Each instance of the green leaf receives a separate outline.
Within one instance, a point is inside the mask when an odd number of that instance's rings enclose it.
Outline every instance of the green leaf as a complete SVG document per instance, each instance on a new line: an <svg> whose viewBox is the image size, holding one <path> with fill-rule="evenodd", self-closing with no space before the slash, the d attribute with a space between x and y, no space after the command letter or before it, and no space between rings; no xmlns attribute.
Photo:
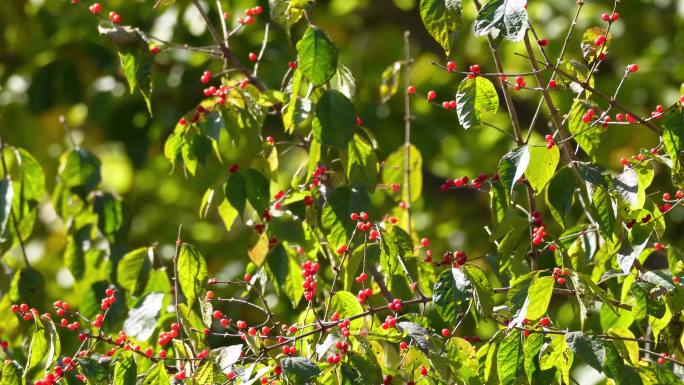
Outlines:
<svg viewBox="0 0 684 385"><path fill-rule="evenodd" d="M579 332L570 332L566 333L565 338L568 345L585 363L599 371L603 371L603 365L606 359L606 348L603 341L598 337L586 334L578 331Z"/></svg>
<svg viewBox="0 0 684 385"><path fill-rule="evenodd" d="M247 184L245 176L239 172L230 176L224 187L225 198L241 217L243 215L247 199Z"/></svg>
<svg viewBox="0 0 684 385"><path fill-rule="evenodd" d="M525 172L526 177L533 189L538 193L540 193L551 179L555 173L560 157L560 152L558 146L554 146L548 150L546 147L531 146L533 147L529 147L530 157L529 165Z"/></svg>
<svg viewBox="0 0 684 385"><path fill-rule="evenodd" d="M1 372L3 374L0 378L0 385L25 385L25 382L22 377L22 369L16 361L12 361L6 360Z"/></svg>
<svg viewBox="0 0 684 385"><path fill-rule="evenodd" d="M593 27L586 30L584 33L580 44L584 58L590 63L597 59L600 52L606 53L608 50L612 41L612 34L605 28L597 27ZM600 36L606 37L605 46L602 44L597 46L595 43Z"/></svg>
<svg viewBox="0 0 684 385"><path fill-rule="evenodd" d="M303 75L301 69L296 69L293 74L288 86L289 94L289 99L287 104L283 108L282 119L285 132L289 134L293 133L298 122L297 120L298 104L301 106L302 101L299 98L300 89L303 82Z"/></svg>
<svg viewBox="0 0 684 385"><path fill-rule="evenodd" d="M24 373L24 378L29 378L39 371L33 370L42 366L44 370L48 370L56 360L60 353L60 339L53 321L49 318L43 318L36 313L34 317L34 328L30 345L28 350L26 367Z"/></svg>
<svg viewBox="0 0 684 385"><path fill-rule="evenodd" d="M459 269L454 268L452 269L443 271L438 277L433 289L433 302L439 314L445 321L451 325L455 325L459 317L465 310L470 297L469 293L470 287L470 283L464 273Z"/></svg>
<svg viewBox="0 0 684 385"><path fill-rule="evenodd" d="M30 303L35 306L39 306L45 298L45 281L40 272L31 268L24 268L14 274L10 287L9 296L10 300L14 303Z"/></svg>
<svg viewBox="0 0 684 385"><path fill-rule="evenodd" d="M630 271L634 262L639 256L643 251L648 243L649 237L647 236L644 238L640 238L632 240L629 242L623 242L620 251L618 252L617 259L618 264L621 268L624 274L628 274Z"/></svg>
<svg viewBox="0 0 684 385"><path fill-rule="evenodd" d="M402 200L408 203L408 189L410 185L410 199L412 203L420 199L422 192L423 177L422 174L422 155L418 149L412 143L409 148L409 163L410 181L408 185L404 182L405 174L405 159L406 151L404 146L402 146L388 156L383 164L382 171L382 180L385 185L399 184L402 188L402 192L395 200Z"/></svg>
<svg viewBox="0 0 684 385"><path fill-rule="evenodd" d="M11 180L7 179L3 179L0 183L0 240L4 239L3 237L5 232L6 226L10 217L14 193Z"/></svg>
<svg viewBox="0 0 684 385"><path fill-rule="evenodd" d="M621 352L621 356L627 359L635 366L639 366L639 345L633 333L629 329L623 328L612 328L606 331L606 334L612 336L619 337L622 339L616 339L613 341L617 348Z"/></svg>
<svg viewBox="0 0 684 385"><path fill-rule="evenodd" d="M207 267L204 257L191 245L187 243L183 243L180 252L177 263L178 267L178 277L181 288L190 309L206 285L207 277Z"/></svg>
<svg viewBox="0 0 684 385"><path fill-rule="evenodd" d="M572 367L574 356L573 351L568 348L564 335L552 335L549 343L544 345L541 350L540 353L539 365L541 370L547 370L556 367L558 370L561 381L565 384L570 384L570 370Z"/></svg>
<svg viewBox="0 0 684 385"><path fill-rule="evenodd" d="M639 209L639 199L638 195L639 191L639 178L634 168L629 167L625 167L622 174L619 175L614 179L613 184L614 188L618 195L623 201L634 209Z"/></svg>
<svg viewBox="0 0 684 385"><path fill-rule="evenodd" d="M239 213L225 198L222 203L219 205L218 210L219 215L221 218L227 231L230 231L235 220L239 215Z"/></svg>
<svg viewBox="0 0 684 385"><path fill-rule="evenodd" d="M99 33L108 37L117 45L118 53L124 73L129 85L131 94L136 90L140 92L146 103L149 112L152 114L150 97L152 92L152 70L154 62L154 55L150 52L149 45L138 30L127 26L122 27L116 26L111 29L98 27Z"/></svg>
<svg viewBox="0 0 684 385"><path fill-rule="evenodd" d="M615 230L616 222L616 217L615 208L613 205L613 201L605 188L599 187L597 186L594 190L592 198L592 205L596 214L595 218L599 226L599 229L602 235L607 238L611 238Z"/></svg>
<svg viewBox="0 0 684 385"><path fill-rule="evenodd" d="M270 202L270 181L261 173L255 169L251 168L245 173L246 181L246 193L247 199L255 210L260 214L261 214L268 209ZM239 208L234 206L237 210Z"/></svg>
<svg viewBox="0 0 684 385"><path fill-rule="evenodd" d="M67 245L64 254L64 262L75 279L82 279L86 268L85 254L87 253L92 242L90 234L91 236L92 225L86 225L67 237Z"/></svg>
<svg viewBox="0 0 684 385"><path fill-rule="evenodd" d="M528 26L528 17L526 9L526 0L491 0L482 6L476 18L474 26L475 32L478 36L483 36L497 31L504 38L511 41L519 41L523 39Z"/></svg>
<svg viewBox="0 0 684 385"><path fill-rule="evenodd" d="M272 280L275 288L278 295L285 295L290 301L293 307L296 307L302 297L304 290L302 286L303 280L300 267L296 260L296 256L283 246L280 244L271 251L266 261L267 272Z"/></svg>
<svg viewBox="0 0 684 385"><path fill-rule="evenodd" d="M350 100L340 92L336 90L328 90L321 96L316 105L316 118L313 125L313 131L315 139L322 144L332 146L340 150L345 150L348 144L352 139L356 130L356 114L354 106Z"/></svg>
<svg viewBox="0 0 684 385"><path fill-rule="evenodd" d="M546 314L553 292L555 281L552 276L545 276L541 277L537 276L532 281L527 291L527 297L521 309L513 322L516 325L522 325L525 319L533 320L537 320Z"/></svg>
<svg viewBox="0 0 684 385"><path fill-rule="evenodd" d="M378 179L378 161L375 152L369 143L359 135L354 135L353 140L349 142L347 152L346 172L348 180L351 185L364 187L370 192L374 192Z"/></svg>
<svg viewBox="0 0 684 385"><path fill-rule="evenodd" d="M572 170L568 167L564 167L556 173L549 183L546 194L546 202L553 217L563 228L566 226L568 217L572 208L574 200L575 180Z"/></svg>
<svg viewBox="0 0 684 385"><path fill-rule="evenodd" d="M248 250L248 255L252 262L257 266L261 266L267 255L269 250L269 236L265 233L260 234L258 238L256 243Z"/></svg>
<svg viewBox="0 0 684 385"><path fill-rule="evenodd" d="M292 357L290 358L285 358L280 361L280 365L286 375L293 385L308 385L311 379L319 375L321 371L316 363L304 357Z"/></svg>
<svg viewBox="0 0 684 385"><path fill-rule="evenodd" d="M171 382L163 362L159 362L153 366L145 375L143 381L142 379L142 384L147 385L167 385L171 383Z"/></svg>
<svg viewBox="0 0 684 385"><path fill-rule="evenodd" d="M120 286L132 294L137 295L145 286L151 269L154 256L154 249L150 247L143 247L134 250L124 255L118 263L117 268L117 280Z"/></svg>
<svg viewBox="0 0 684 385"><path fill-rule="evenodd" d="M105 237L112 243L116 243L121 240L125 232L124 211L121 199L110 193L102 192L97 192L92 198L92 211L98 216L97 223L98 228Z"/></svg>
<svg viewBox="0 0 684 385"><path fill-rule="evenodd" d="M356 297L352 293L345 291L339 291L334 294L330 304L330 313L339 312L342 319L360 314L364 312L363 308ZM358 318L350 322L350 330L355 331L360 330L363 325L363 318Z"/></svg>
<svg viewBox="0 0 684 385"><path fill-rule="evenodd" d="M370 198L366 192L355 188L342 187L334 190L327 198L322 210L321 219L321 226L327 233L328 240L334 249L348 242L349 238L354 230L356 225L350 218L351 213L370 212L371 206Z"/></svg>
<svg viewBox="0 0 684 385"><path fill-rule="evenodd" d="M303 9L292 6L288 0L269 0L270 19L281 26L286 32L289 39L291 27L301 19L304 13Z"/></svg>
<svg viewBox="0 0 684 385"><path fill-rule="evenodd" d="M442 47L445 51L446 55L449 56L451 48L455 41L455 35L462 23L462 7L461 0L420 0L420 12L423 23L430 34Z"/></svg>
<svg viewBox="0 0 684 385"><path fill-rule="evenodd" d="M366 339L361 338L357 338L358 348L349 353L348 357L353 373L349 376L352 384L380 384L383 379L382 372L375 355L373 349Z"/></svg>
<svg viewBox="0 0 684 385"><path fill-rule="evenodd" d="M104 364L95 359L90 357L84 358L78 358L77 361L78 365L89 382L95 384L103 384L111 382L111 378L109 370L104 365Z"/></svg>
<svg viewBox="0 0 684 385"><path fill-rule="evenodd" d="M663 129L662 138L665 150L667 154L670 158L672 163L672 180L674 185L680 188L684 188L684 112L679 108L674 108L669 110L663 115L662 122Z"/></svg>
<svg viewBox="0 0 684 385"><path fill-rule="evenodd" d="M298 57L298 67L309 81L316 86L320 86L324 84L334 76L337 70L338 64L338 49L325 32L320 28L316 26L310 25L296 46Z"/></svg>
<svg viewBox="0 0 684 385"><path fill-rule="evenodd" d="M587 123L583 122L582 118L588 109L585 103L580 100L576 100L573 104L569 114L568 128L573 137L583 151L593 159L597 157L603 131L600 124L595 124L590 127L593 122Z"/></svg>
<svg viewBox="0 0 684 385"><path fill-rule="evenodd" d="M467 265L461 266L461 269L466 275L473 287L473 296L477 310L481 316L486 317L491 316L494 304L493 295L494 294L492 285L484 272L479 268L473 265Z"/></svg>
<svg viewBox="0 0 684 385"><path fill-rule="evenodd" d="M501 158L498 167L498 172L501 182L506 189L506 193L509 198L513 191L516 182L521 178L528 167L530 159L530 153L528 145L524 145L513 149Z"/></svg>
<svg viewBox="0 0 684 385"><path fill-rule="evenodd" d="M464 129L481 124L481 115L484 113L496 113L498 109L499 101L497 92L492 82L484 77L478 76L473 78L467 77L460 82L455 98L457 104L456 108L459 122Z"/></svg>
<svg viewBox="0 0 684 385"><path fill-rule="evenodd" d="M380 86L380 95L382 103L387 103L391 97L395 95L398 90L399 84L399 78L400 72L403 67L401 61L395 61L392 65L388 66L383 72L381 76L382 82Z"/></svg>
<svg viewBox="0 0 684 385"><path fill-rule="evenodd" d="M114 385L135 385L137 376L137 366L133 352L124 350L115 358L116 363L114 367Z"/></svg>
<svg viewBox="0 0 684 385"><path fill-rule="evenodd" d="M500 343L497 354L497 371L500 385L509 385L514 384L517 379L524 375L524 357L521 331L515 330L510 330L507 336Z"/></svg>
<svg viewBox="0 0 684 385"><path fill-rule="evenodd" d="M100 184L101 180L100 168L101 164L98 158L89 152L79 148L68 152L62 155L58 172L61 182L68 188L83 197L96 188Z"/></svg>
<svg viewBox="0 0 684 385"><path fill-rule="evenodd" d="M123 324L123 329L127 335L131 336L141 341L147 341L153 334L156 328L159 317L164 301L164 293L154 292L148 294L141 298L135 306L129 310L128 315Z"/></svg>

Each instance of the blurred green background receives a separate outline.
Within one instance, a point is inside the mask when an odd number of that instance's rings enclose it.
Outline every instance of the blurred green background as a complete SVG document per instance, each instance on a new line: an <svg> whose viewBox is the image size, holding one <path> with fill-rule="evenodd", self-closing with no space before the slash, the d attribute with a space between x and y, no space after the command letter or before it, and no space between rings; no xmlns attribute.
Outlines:
<svg viewBox="0 0 684 385"><path fill-rule="evenodd" d="M97 34L98 20L83 6L74 6L67 0L0 0L0 133L4 141L31 151L45 167L51 191L59 155L70 147L58 116L65 115L77 142L97 154L103 162L103 189L122 195L131 220L128 249L157 243L161 255L170 259L178 225L184 224L184 239L197 244L209 261L210 271L222 278L242 276L248 258L245 252L248 231L241 227L229 233L215 213L201 221L197 214L205 189L220 186L230 160L220 164L214 159L193 178L186 178L162 157L163 143L181 114L193 108L203 97L200 76L206 67L219 72L222 63L206 55L180 50L165 50L158 55L154 70L153 117L149 116L140 94L130 95L112 43ZM413 56L412 82L424 95L430 88L438 91L438 100L453 99L459 78L435 68L427 60L446 62L443 52L423 28L415 0L319 0L311 13L311 21L323 27L340 47L342 61L351 68L357 83L356 105L364 123L378 137L380 160L399 147L403 140L403 100L399 94L383 105L379 92L382 71L403 55L403 30L410 30ZM436 108L414 97L413 143L421 150L424 161L423 197L414 207L417 233L430 238L437 256L444 250L462 249L477 257L493 250L484 228L489 222L488 196L471 190L443 193L438 188L445 178L494 172L499 159L512 145L510 138L490 128L462 129L454 112ZM640 70L625 83L620 101L646 116L657 104L670 105L678 99L684 74L684 2L671 0L633 0L620 3L620 21L613 26L614 42L597 80L598 87L611 94L628 63L639 63ZM104 10L117 9L125 23L174 42L200 46L212 43L202 20L187 0L153 9L153 1L104 0ZM35 234L28 242L29 259L50 279L48 293L68 292L71 278L61 262L64 245L64 230L46 199ZM529 15L538 31L551 41L548 52L556 56L576 7L574 0L530 0ZM655 145L658 139L646 128L618 126L607 131L601 150L602 163L616 172L620 169L619 159ZM485 73L495 69L485 40L467 33L476 12L473 3L464 1L464 30L451 58L461 69L478 62ZM277 88L295 52L281 27L273 26L260 74L266 84ZM567 56L581 60L579 41L584 29L601 25L600 14L612 9L613 1L587 1ZM241 59L260 48L267 11L253 25L231 39L231 46ZM501 50L508 71L527 70L526 60L513 54L524 51L524 45L505 43ZM523 91L514 95L524 127L528 126L539 96ZM676 208L670 216L670 240L680 246L684 209ZM657 194L673 190L666 174L656 171L656 180L649 193ZM222 1L235 20L244 8L257 5L255 1ZM285 138L277 121L269 120L265 131L280 140ZM509 130L504 108L491 122ZM538 122L535 135L538 139L548 132L546 118ZM204 3L214 21L219 22L214 0ZM572 95L560 93L557 100L566 112ZM293 36L301 36L303 23L293 29Z"/></svg>

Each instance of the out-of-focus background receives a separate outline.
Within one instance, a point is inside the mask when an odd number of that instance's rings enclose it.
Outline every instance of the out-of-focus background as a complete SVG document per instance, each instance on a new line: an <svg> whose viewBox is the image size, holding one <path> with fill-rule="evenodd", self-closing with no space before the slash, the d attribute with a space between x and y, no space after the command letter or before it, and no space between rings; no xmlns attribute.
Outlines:
<svg viewBox="0 0 684 385"><path fill-rule="evenodd" d="M165 49L156 57L151 118L139 94L130 95L113 45L97 33L98 20L83 6L73 6L69 0L0 0L0 134L5 142L30 150L45 167L51 191L59 156L69 145L58 116L64 115L76 141L98 155L103 163L103 189L122 195L130 218L129 249L156 243L162 256L170 257L179 223L184 225L184 239L196 243L208 259L211 272L225 278L241 276L248 257L244 252L248 231L239 228L229 233L215 214L201 221L196 214L206 188L219 186L228 166L213 160L192 179L174 171L162 154L163 144L181 114L193 108L202 98L201 73L208 68L219 72L222 63L204 54ZM421 93L434 88L441 99L453 99L459 78L433 67L428 60L446 62L440 47L424 30L415 0L318 0L311 14L312 22L323 27L340 47L342 61L353 71L357 86L356 104L365 125L377 136L381 160L403 142L403 101L400 94L382 104L379 91L382 71L403 55L403 30L410 30L413 57L412 82ZM454 112L432 107L419 98L414 98L413 141L423 154L423 198L414 205L417 232L432 239L434 251L464 249L471 255L482 255L493 249L483 228L489 223L488 196L471 190L445 193L438 188L445 178L494 172L500 156L512 146L510 138L490 128L462 129ZM626 82L620 102L646 115L658 104L670 105L678 99L684 75L684 0L629 0L619 4L620 21L613 26L614 42L597 79L597 87L611 93L628 63L638 63L640 71ZM198 46L212 43L205 25L188 0L178 0L173 5L154 8L151 0L103 0L104 10L115 9L122 15L122 24L137 26L161 39ZM71 278L61 262L64 246L54 211L46 198L36 233L28 242L29 259L47 276L56 276L47 288L55 293L69 293ZM576 8L575 0L529 0L529 14L539 32L550 40L549 51L556 56ZM617 172L621 167L618 159L657 144L657 138L644 127L611 127L602 145L601 158ZM265 83L276 87L296 53L281 27L273 26L260 73ZM451 57L461 69L478 62L484 72L494 70L485 39L463 33ZM602 24L600 14L611 10L613 2L587 0L567 56L582 59L578 40L585 29ZM245 62L249 52L258 51L268 17L265 11L254 24L233 38L230 45ZM524 127L528 126L538 101L538 95L523 91L514 94ZM513 54L525 50L522 44L503 43L502 52L508 70L526 70L525 59ZM256 0L222 1L233 25L243 9L257 5ZM676 208L669 217L675 225L668 226L672 240L680 239L684 210ZM657 171L652 193L672 190L669 180ZM464 28L470 28L476 11L472 2L464 1ZM509 130L504 108L492 122ZM219 18L214 1L204 2L217 26ZM279 139L285 138L276 123L265 130ZM539 120L536 136L547 134L546 119ZM569 95L557 98L567 112ZM296 25L292 34L301 35L304 25Z"/></svg>

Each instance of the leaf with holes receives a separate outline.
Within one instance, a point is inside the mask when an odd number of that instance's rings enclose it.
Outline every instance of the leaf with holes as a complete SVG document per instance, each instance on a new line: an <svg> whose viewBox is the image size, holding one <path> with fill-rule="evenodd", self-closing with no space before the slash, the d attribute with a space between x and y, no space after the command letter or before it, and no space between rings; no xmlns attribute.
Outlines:
<svg viewBox="0 0 684 385"><path fill-rule="evenodd" d="M528 25L528 17L526 8L527 2L524 0L491 0L484 4L479 11L474 24L475 33L480 36L491 34L495 37L501 36L506 39L512 41L518 41L522 40L527 29Z"/></svg>
<svg viewBox="0 0 684 385"><path fill-rule="evenodd" d="M456 31L459 29L462 23L462 7L461 0L420 0L420 14L423 22L428 32L443 48L447 56L449 56L451 48L454 44Z"/></svg>

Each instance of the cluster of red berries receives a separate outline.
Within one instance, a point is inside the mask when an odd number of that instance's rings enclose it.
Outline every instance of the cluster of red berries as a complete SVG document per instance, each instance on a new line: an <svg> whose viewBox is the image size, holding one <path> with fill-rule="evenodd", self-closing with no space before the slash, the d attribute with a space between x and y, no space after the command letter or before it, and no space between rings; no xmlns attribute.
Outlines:
<svg viewBox="0 0 684 385"><path fill-rule="evenodd" d="M543 327L548 327L551 323L551 321L549 317L547 316L545 316L540 319L539 324Z"/></svg>
<svg viewBox="0 0 684 385"><path fill-rule="evenodd" d="M526 83L523 76L516 76L515 80L516 82L515 86L514 87L515 90L518 91L526 86Z"/></svg>
<svg viewBox="0 0 684 385"><path fill-rule="evenodd" d="M594 117L596 113L594 109L592 108L590 108L590 110L589 108L585 114L584 113L581 119L584 123L590 123Z"/></svg>
<svg viewBox="0 0 684 385"><path fill-rule="evenodd" d="M566 284L566 280L564 277L569 275L569 271L566 269L562 269L559 267L555 267L553 271L553 277L557 284L562 285Z"/></svg>
<svg viewBox="0 0 684 385"><path fill-rule="evenodd" d="M295 346L293 344L292 346L288 345L284 345L281 350L283 354L290 356L295 355L297 352L297 350Z"/></svg>
<svg viewBox="0 0 684 385"><path fill-rule="evenodd" d="M113 23L118 25L121 21L121 15L114 11L110 11L109 16L109 20Z"/></svg>
<svg viewBox="0 0 684 385"><path fill-rule="evenodd" d="M481 71L480 65L478 64L474 64L469 66L469 72L467 76L472 79L473 78L476 76L480 75Z"/></svg>
<svg viewBox="0 0 684 385"><path fill-rule="evenodd" d="M454 251L453 253L447 252L443 255L443 263L448 265L450 262L453 268L459 268L466 264L468 258L465 252L461 251Z"/></svg>
<svg viewBox="0 0 684 385"><path fill-rule="evenodd" d="M542 243L543 239L547 234L545 231L545 227L546 226L543 225L539 226L534 226L532 230L533 236L532 243L536 246L540 245Z"/></svg>
<svg viewBox="0 0 684 385"><path fill-rule="evenodd" d="M550 134L545 135L546 147L548 149L552 149L556 143L552 135Z"/></svg>
<svg viewBox="0 0 684 385"><path fill-rule="evenodd" d="M309 185L309 190L313 190L319 186L322 178L327 176L327 168L324 166L318 166L314 171L312 174L312 181Z"/></svg>
<svg viewBox="0 0 684 385"><path fill-rule="evenodd" d="M245 12L245 16L244 18L242 17L238 18L238 23L244 25L252 25L254 22L254 17L257 16L263 12L263 10L262 6L255 6L257 7L245 9L244 14Z"/></svg>
<svg viewBox="0 0 684 385"><path fill-rule="evenodd" d="M460 178L452 179L448 179L439 187L443 191L447 191L452 188L468 187L470 182L470 187L477 189L481 187L483 183L487 181L488 177L485 173L481 173L476 177L471 182L469 176L463 176ZM498 174L493 174L490 179L494 181L498 180L499 178Z"/></svg>
<svg viewBox="0 0 684 385"><path fill-rule="evenodd" d="M366 232L372 229L373 223L369 221L369 217L368 213L364 212L358 213L354 212L350 214L350 219L357 222L356 225L356 229L360 231ZM377 230L373 230L371 235L372 239L370 240L375 240L379 236L379 232ZM346 251L346 246L343 252L338 251L339 254L343 254L344 251Z"/></svg>
<svg viewBox="0 0 684 385"><path fill-rule="evenodd" d="M600 35L594 40L594 45L597 46L601 46L606 43L607 39L606 35L602 35L604 34Z"/></svg>
<svg viewBox="0 0 684 385"><path fill-rule="evenodd" d="M456 109L457 105L457 104L456 100L450 100L448 101L443 101L442 103L442 107L446 109L450 109L452 110Z"/></svg>
<svg viewBox="0 0 684 385"><path fill-rule="evenodd" d="M357 283L361 283L366 281L368 277L368 275L364 272L355 278L355 282Z"/></svg>
<svg viewBox="0 0 684 385"><path fill-rule="evenodd" d="M106 297L102 299L101 304L101 309L105 311L109 309L116 301L115 293L116 293L115 289L111 288L106 288L105 293Z"/></svg>
<svg viewBox="0 0 684 385"><path fill-rule="evenodd" d="M317 292L317 282L315 281L315 277L321 265L317 262L315 262L308 260L301 264L302 276L306 278L302 285L305 290L304 295L303 293L304 298L307 302L311 302Z"/></svg>
<svg viewBox="0 0 684 385"><path fill-rule="evenodd" d="M220 324L223 328L228 328L231 324L232 320L228 317L224 316L224 314L219 310L215 310L212 315L214 319L216 319Z"/></svg>
<svg viewBox="0 0 684 385"><path fill-rule="evenodd" d="M385 320L381 325L382 328L386 330L390 328L396 327L396 324L397 322L395 317L391 315L388 315Z"/></svg>
<svg viewBox="0 0 684 385"><path fill-rule="evenodd" d="M456 71L457 67L455 62L453 61L448 61L446 65L446 67L449 72L453 72Z"/></svg>
<svg viewBox="0 0 684 385"><path fill-rule="evenodd" d="M366 289L361 289L357 294L357 298L360 304L364 304L366 301L368 297L372 296L373 292L371 288L364 288Z"/></svg>
<svg viewBox="0 0 684 385"><path fill-rule="evenodd" d="M179 337L179 324L177 323L172 323L170 327L170 331L168 332L160 332L159 334L157 343L162 347L166 345L170 342L175 338ZM124 336L123 335L125 341L125 334Z"/></svg>
<svg viewBox="0 0 684 385"><path fill-rule="evenodd" d="M473 337L468 336L464 336L463 339L469 342L476 343L482 342L479 336L471 336Z"/></svg>
<svg viewBox="0 0 684 385"><path fill-rule="evenodd" d="M95 3L89 6L89 11L94 14L98 14L102 12L103 8L101 4L99 3Z"/></svg>
<svg viewBox="0 0 684 385"><path fill-rule="evenodd" d="M611 13L613 14L603 13L601 16L602 20L611 23L609 22L614 22L618 20L619 16L620 15L616 12Z"/></svg>

